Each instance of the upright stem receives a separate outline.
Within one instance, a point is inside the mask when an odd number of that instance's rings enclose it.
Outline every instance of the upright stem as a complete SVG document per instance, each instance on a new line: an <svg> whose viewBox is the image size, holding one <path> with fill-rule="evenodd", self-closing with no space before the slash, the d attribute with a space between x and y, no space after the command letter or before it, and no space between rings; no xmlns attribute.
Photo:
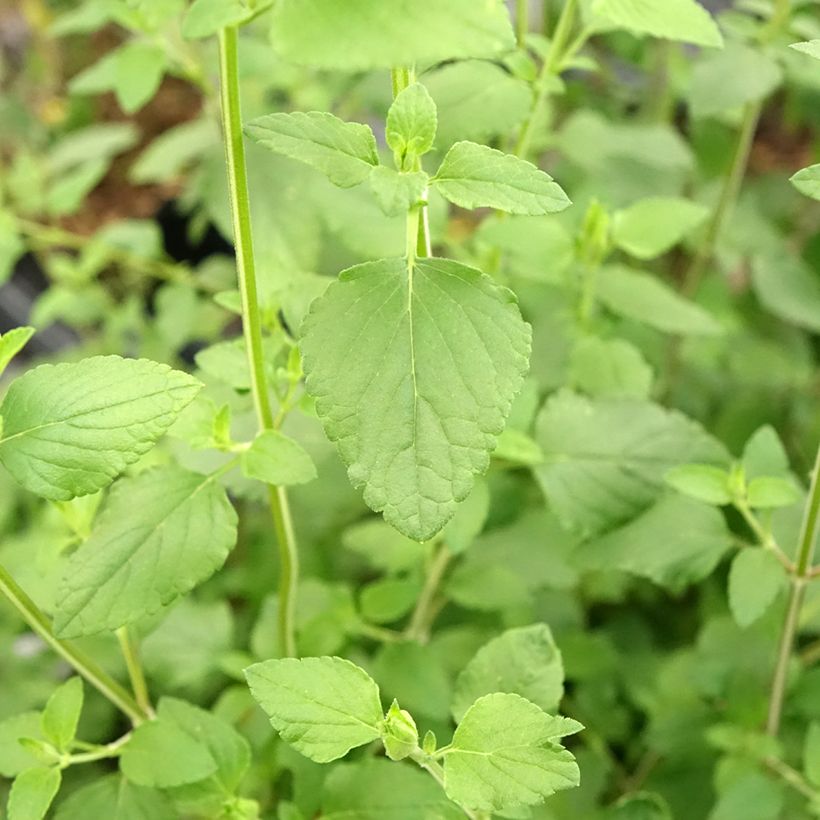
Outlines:
<svg viewBox="0 0 820 820"><path fill-rule="evenodd" d="M127 668L131 685L136 701L142 709L150 715L154 715L150 699L147 684L141 664L137 647L131 636L127 627L121 627L116 633Z"/></svg>
<svg viewBox="0 0 820 820"><path fill-rule="evenodd" d="M529 29L529 0L516 0L516 37L518 48L524 48L526 44L526 39Z"/></svg>
<svg viewBox="0 0 820 820"><path fill-rule="evenodd" d="M150 718L149 712L136 702L126 690L83 652L69 642L58 639L54 634L46 616L19 586L5 568L0 565L0 591L34 632L107 699L127 716L135 726Z"/></svg>
<svg viewBox="0 0 820 820"><path fill-rule="evenodd" d="M813 472L802 525L794 573L791 586L787 613L781 633L776 664L772 682L767 723L767 733L774 737L778 736L786 690L789 664L791 657L807 582L812 566L820 521L820 448L819 448Z"/></svg>
<svg viewBox="0 0 820 820"><path fill-rule="evenodd" d="M441 544L433 557L427 572L426 578L406 631L407 637L425 643L429 637L431 622L435 615L434 602L445 573L453 557L452 553L445 544Z"/></svg>
<svg viewBox="0 0 820 820"><path fill-rule="evenodd" d="M275 422L267 387L262 340L262 330L253 247L248 181L242 127L238 65L238 33L236 27L226 27L219 34L222 117L236 252L236 261L242 304L243 329L251 375L252 391L259 427L263 430L274 430ZM286 656L296 656L294 613L298 581L298 551L285 488L269 486L268 496L279 545L280 569L278 632L281 651Z"/></svg>
<svg viewBox="0 0 820 820"><path fill-rule="evenodd" d="M569 37L575 22L578 0L566 0L556 27L549 51L536 82L536 92L528 116L521 128L514 152L517 156L525 158L528 152L532 136L533 129L540 115L549 90L549 81L559 69Z"/></svg>

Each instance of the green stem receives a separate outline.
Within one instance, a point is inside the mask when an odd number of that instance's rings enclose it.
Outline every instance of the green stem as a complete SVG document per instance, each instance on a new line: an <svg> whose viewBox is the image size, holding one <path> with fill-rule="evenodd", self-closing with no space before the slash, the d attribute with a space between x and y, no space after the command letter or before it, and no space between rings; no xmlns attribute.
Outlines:
<svg viewBox="0 0 820 820"><path fill-rule="evenodd" d="M820 448L819 448L812 476L809 493L805 509L786 616L781 633L776 664L771 687L766 730L769 735L776 737L779 732L788 679L788 668L791 658L806 586L811 573L820 519Z"/></svg>
<svg viewBox="0 0 820 820"><path fill-rule="evenodd" d="M119 756L121 752L122 747L126 745L131 738L131 734L129 733L117 740L103 746L94 747L91 751L85 752L78 754L67 755L61 765L61 769L71 765L86 763Z"/></svg>
<svg viewBox="0 0 820 820"><path fill-rule="evenodd" d="M514 152L517 156L525 158L529 150L533 129L540 116L544 104L548 95L550 80L559 70L562 62L566 45L575 22L578 0L566 0L557 24L547 57L544 62L539 76L536 82L534 99L527 117L520 131Z"/></svg>
<svg viewBox="0 0 820 820"><path fill-rule="evenodd" d="M713 257L716 245L726 222L734 209L746 172L749 157L762 110L762 102L753 102L745 106L740 128L729 172L724 182L719 199L706 230L705 236L685 276L682 292L690 296L697 291L707 267Z"/></svg>
<svg viewBox="0 0 820 820"><path fill-rule="evenodd" d="M242 127L238 62L238 33L236 27L227 27L220 32L219 41L222 117L233 222L237 270L242 303L243 329L251 375L252 391L259 427L263 430L275 429L275 420L268 393L262 342L262 329L252 237L250 202ZM281 652L287 656L296 656L295 625L295 610L299 568L298 551L285 488L269 486L268 497L279 546L280 572L278 630Z"/></svg>
<svg viewBox="0 0 820 820"><path fill-rule="evenodd" d="M443 767L429 755L420 749L416 749L410 756L413 761L423 769L429 773L444 790L445 787L445 780ZM474 812L462 806L459 806L465 815L472 820L484 820L488 816L482 812Z"/></svg>
<svg viewBox="0 0 820 820"><path fill-rule="evenodd" d="M445 544L441 544L432 559L421 591L405 634L408 639L415 640L424 643L429 639L431 623L437 611L434 605L435 599L444 576L453 556Z"/></svg>
<svg viewBox="0 0 820 820"><path fill-rule="evenodd" d="M765 765L772 771L778 775L783 781L805 797L811 800L815 800L820 796L817 790L812 787L801 774L790 766L779 759L770 757L764 760Z"/></svg>
<svg viewBox="0 0 820 820"><path fill-rule="evenodd" d="M529 28L529 0L516 0L516 37L518 48L525 48L526 44L526 39Z"/></svg>
<svg viewBox="0 0 820 820"><path fill-rule="evenodd" d="M153 717L153 708L151 704L148 688L136 645L132 639L127 626L123 626L116 631L117 636L126 665L131 685L136 701L145 712Z"/></svg>
<svg viewBox="0 0 820 820"><path fill-rule="evenodd" d="M127 716L135 726L150 718L150 714L138 704L124 688L84 653L71 643L59 639L55 636L45 615L14 580L5 568L0 565L0 591L34 632L96 689Z"/></svg>

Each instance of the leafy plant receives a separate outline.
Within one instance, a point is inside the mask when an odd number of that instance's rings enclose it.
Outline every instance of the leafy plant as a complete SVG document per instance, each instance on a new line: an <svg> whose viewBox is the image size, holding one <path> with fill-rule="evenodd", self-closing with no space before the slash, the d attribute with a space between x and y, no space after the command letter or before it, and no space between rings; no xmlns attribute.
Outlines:
<svg viewBox="0 0 820 820"><path fill-rule="evenodd" d="M820 26L813 0L737 3L716 17L695 0L545 0L538 22L529 3L404 0L96 0L48 6L34 0L16 12L31 41L22 61L5 64L0 143L0 307L17 302L26 264L40 267L48 286L0 337L0 592L9 606L0 611L0 775L10 820L109 818L383 818L800 819L820 814L816 545L820 516L818 381L820 166L808 165L818 124Z"/></svg>

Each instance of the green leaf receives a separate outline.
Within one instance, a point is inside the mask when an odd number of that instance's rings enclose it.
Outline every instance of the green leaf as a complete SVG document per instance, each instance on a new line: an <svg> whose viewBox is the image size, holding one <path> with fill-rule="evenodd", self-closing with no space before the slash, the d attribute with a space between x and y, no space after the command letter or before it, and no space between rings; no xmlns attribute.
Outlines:
<svg viewBox="0 0 820 820"><path fill-rule="evenodd" d="M380 738L383 719L378 687L365 671L340 657L269 660L246 669L246 677L253 696L260 704L283 739L304 755L319 763L330 762L344 756L351 749Z"/></svg>
<svg viewBox="0 0 820 820"><path fill-rule="evenodd" d="M194 0L182 23L182 33L185 38L195 39L209 37L219 32L224 27L240 25L254 15L254 10L241 0Z"/></svg>
<svg viewBox="0 0 820 820"><path fill-rule="evenodd" d="M301 348L308 392L316 398L316 410L330 439L336 441L352 482L365 487L364 500L402 533L421 542L432 537L443 527L472 488L474 475L487 469L490 454L526 372L530 341L529 326L522 320L513 295L476 270L446 259L418 259L410 271L404 258L367 263L348 270L314 302L302 328Z"/></svg>
<svg viewBox="0 0 820 820"><path fill-rule="evenodd" d="M719 322L700 306L680 296L676 292L653 275L618 265L611 265L602 269L598 282L597 296L607 309L619 315L654 328L663 332L679 335L715 335L723 332Z"/></svg>
<svg viewBox="0 0 820 820"><path fill-rule="evenodd" d="M604 820L673 820L673 816L665 800L659 794L647 792L639 792L634 794L624 795L604 816Z"/></svg>
<svg viewBox="0 0 820 820"><path fill-rule="evenodd" d="M69 559L57 596L55 628L61 637L73 637L118 628L159 610L206 579L223 564L236 539L237 516L223 488L212 478L169 465L152 469L119 482L114 487L90 537Z"/></svg>
<svg viewBox="0 0 820 820"><path fill-rule="evenodd" d="M217 769L217 764L207 747L188 733L172 719L160 717L137 727L121 752L120 767L124 776L137 785L160 788L169 788L200 781L214 774Z"/></svg>
<svg viewBox="0 0 820 820"><path fill-rule="evenodd" d="M722 47L723 39L715 20L696 0L594 0L592 6L593 24L597 25L599 21L613 27L623 28L636 34L646 34L656 37L711 47Z"/></svg>
<svg viewBox="0 0 820 820"><path fill-rule="evenodd" d="M388 112L386 123L386 140L389 147L393 150L398 168L405 171L412 170L413 161L425 154L432 148L436 133L437 123L436 105L426 88L419 83L413 83L401 91L394 100Z"/></svg>
<svg viewBox="0 0 820 820"><path fill-rule="evenodd" d="M626 209L616 212L613 221L612 238L616 246L637 258L644 260L652 259L668 251L677 244L688 234L704 223L710 212L709 208L701 204L684 199L672 197L651 197L640 200Z"/></svg>
<svg viewBox="0 0 820 820"><path fill-rule="evenodd" d="M784 569L771 552L762 548L742 548L732 561L728 583L728 593L730 609L735 620L740 627L746 628L763 615L776 598L779 592L785 585L787 577Z"/></svg>
<svg viewBox="0 0 820 820"><path fill-rule="evenodd" d="M533 466L543 462L543 454L538 444L528 435L512 428L506 428L499 437L497 446L493 453L494 458L514 465L527 466Z"/></svg>
<svg viewBox="0 0 820 820"><path fill-rule="evenodd" d="M59 768L34 767L21 772L15 779L12 785L7 805L8 815L8 820L42 820L46 814L61 785L61 772Z"/></svg>
<svg viewBox="0 0 820 820"><path fill-rule="evenodd" d="M459 554L467 550L480 534L484 527L489 513L490 501L490 494L486 482L482 480L477 480L471 492L465 500L459 504L453 517L448 523L442 532L442 538L448 550L454 554Z"/></svg>
<svg viewBox="0 0 820 820"><path fill-rule="evenodd" d="M562 211L571 204L561 187L547 174L531 163L489 147L466 141L461 141L452 146L444 158L432 182L436 189L448 200L461 207L468 208L489 207L516 214L541 215Z"/></svg>
<svg viewBox="0 0 820 820"><path fill-rule="evenodd" d="M665 476L666 483L685 495L712 505L719 506L730 504L732 500L732 496L730 488L730 476L727 471L711 465L697 464L683 464L670 470Z"/></svg>
<svg viewBox="0 0 820 820"><path fill-rule="evenodd" d="M12 275L16 262L25 251L25 245L20 237L14 215L0 209L0 285L4 284Z"/></svg>
<svg viewBox="0 0 820 820"><path fill-rule="evenodd" d="M560 746L559 739L582 729L581 724L567 718L553 717L519 695L498 693L481 697L466 713L453 735L452 747L444 759L445 790L450 798L467 809L501 811L523 805L536 805L557 791L578 786L579 770L572 754Z"/></svg>
<svg viewBox="0 0 820 820"><path fill-rule="evenodd" d="M791 44L790 48L803 53L820 60L820 39L816 39L810 41Z"/></svg>
<svg viewBox="0 0 820 820"><path fill-rule="evenodd" d="M324 68L354 71L439 62L453 58L488 57L508 51L516 45L508 14L501 0L476 3L472 0L448 0L447 4L434 0L391 0L375 4L370 0L347 0L342 6L335 0L281 0L274 8L271 31L274 46L282 57L293 62Z"/></svg>
<svg viewBox="0 0 820 820"><path fill-rule="evenodd" d="M373 167L379 165L375 136L369 126L357 123L346 122L329 113L317 112L295 112L291 113L276 113L257 118L245 126L245 132L259 144L277 153L300 161L324 173L335 185L345 188L356 186L367 179Z"/></svg>
<svg viewBox="0 0 820 820"><path fill-rule="evenodd" d="M803 769L808 780L815 786L820 786L820 723L812 721L809 725L806 735L803 756Z"/></svg>
<svg viewBox="0 0 820 820"><path fill-rule="evenodd" d="M394 622L411 611L417 599L421 589L420 583L414 580L386 578L369 584L362 589L360 600L362 614L369 622L378 624Z"/></svg>
<svg viewBox="0 0 820 820"><path fill-rule="evenodd" d="M42 715L42 736L60 751L68 751L70 745L75 738L77 727L82 709L84 697L82 679L76 676L66 681L50 696Z"/></svg>
<svg viewBox="0 0 820 820"><path fill-rule="evenodd" d="M815 270L805 263L799 256L786 253L779 257L765 255L755 259L752 265L752 284L757 297L766 309L784 321L820 334L820 278Z"/></svg>
<svg viewBox="0 0 820 820"><path fill-rule="evenodd" d="M180 411L192 401L202 386L189 375L154 362L107 356L89 358L75 364L43 365L27 372L11 384L0 408L4 426L0 440L0 461L25 488L49 499L65 501L77 496L91 494L106 486L129 465L146 453L171 425Z"/></svg>
<svg viewBox="0 0 820 820"><path fill-rule="evenodd" d="M764 425L751 436L745 445L742 458L742 464L746 479L751 480L763 476L772 476L785 477L789 475L789 459L784 446L773 427L769 425Z"/></svg>
<svg viewBox="0 0 820 820"><path fill-rule="evenodd" d="M483 646L463 669L457 678L452 707L453 716L457 722L461 720L473 702L483 695L499 692L519 694L550 714L556 710L564 694L564 670L561 654L548 627L544 623L510 629Z"/></svg>
<svg viewBox="0 0 820 820"><path fill-rule="evenodd" d="M10 362L23 348L35 333L34 327L19 327L8 331L0 336L0 376L4 372Z"/></svg>
<svg viewBox="0 0 820 820"><path fill-rule="evenodd" d="M816 200L820 200L820 164L816 164L803 169L799 171L790 178L791 182L800 192L809 197Z"/></svg>
<svg viewBox="0 0 820 820"><path fill-rule="evenodd" d="M0 776L11 779L26 769L35 765L37 759L18 741L22 738L41 739L41 718L40 713L33 711L28 711L10 717L0 722Z"/></svg>
<svg viewBox="0 0 820 820"><path fill-rule="evenodd" d="M712 572L731 542L731 537L722 514L713 507L679 495L662 497L657 503L622 527L581 545L576 552L577 565L588 569L609 570L616 569L649 579L677 594L689 585L700 581Z"/></svg>
<svg viewBox="0 0 820 820"><path fill-rule="evenodd" d="M73 791L68 798L60 803L55 815L55 820L87 820L94 817L109 820L176 820L178 815L169 799L160 791L131 783L117 774L111 774L94 781Z"/></svg>
<svg viewBox="0 0 820 820"><path fill-rule="evenodd" d="M652 382L652 370L638 349L622 339L602 339L590 336L580 340L573 349L570 361L570 379L572 384L580 390L594 397L629 398L643 399L648 398Z"/></svg>
<svg viewBox="0 0 820 820"><path fill-rule="evenodd" d="M347 528L342 535L342 543L348 549L360 555L375 569L389 573L396 573L415 568L421 565L427 553L425 547L401 534L381 520L371 519Z"/></svg>
<svg viewBox="0 0 820 820"><path fill-rule="evenodd" d="M761 476L750 481L747 490L747 497L750 506L755 509L768 509L791 506L800 500L801 494L792 481L784 478L769 476Z"/></svg>
<svg viewBox="0 0 820 820"><path fill-rule="evenodd" d="M664 476L673 467L696 460L701 463L720 465L728 463L728 452L697 424L676 411L667 410L653 403L628 400L604 400L594 401L563 391L548 400L538 417L536 437L545 455L545 463L534 470L551 506L564 523L587 534L600 533L637 515L658 499L664 488Z"/></svg>
<svg viewBox="0 0 820 820"><path fill-rule="evenodd" d="M781 815L784 803L783 786L769 778L763 772L753 771L731 779L719 797L708 820L777 820Z"/></svg>
<svg viewBox="0 0 820 820"><path fill-rule="evenodd" d="M242 470L246 476L274 485L290 485L308 483L317 477L315 466L309 454L294 440L278 431L268 430L259 434L249 449L242 454Z"/></svg>
<svg viewBox="0 0 820 820"><path fill-rule="evenodd" d="M764 98L774 91L782 80L782 70L777 62L759 49L736 42L730 42L724 51L710 54L695 64L692 74L688 97L692 116L696 118L714 116Z"/></svg>
<svg viewBox="0 0 820 820"><path fill-rule="evenodd" d="M396 216L405 214L414 205L423 200L429 181L428 175L423 172L399 172L385 166L378 166L372 169L369 179L370 186L381 209L387 216Z"/></svg>

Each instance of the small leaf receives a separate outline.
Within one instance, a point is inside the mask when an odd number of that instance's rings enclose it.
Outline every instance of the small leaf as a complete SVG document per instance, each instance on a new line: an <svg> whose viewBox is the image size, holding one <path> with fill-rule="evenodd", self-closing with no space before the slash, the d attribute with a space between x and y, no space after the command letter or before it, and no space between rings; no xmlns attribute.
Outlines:
<svg viewBox="0 0 820 820"><path fill-rule="evenodd" d="M298 160L324 173L335 185L345 188L356 186L367 179L373 167L379 164L375 138L371 129L366 125L346 122L329 113L315 112L272 113L256 119L246 125L245 130L248 135L261 145L275 152Z"/></svg>
<svg viewBox="0 0 820 820"><path fill-rule="evenodd" d="M590 336L580 340L573 349L570 362L570 376L572 384L580 390L594 397L629 398L646 399L649 395L652 383L652 370L638 349L622 339L601 339Z"/></svg>
<svg viewBox="0 0 820 820"><path fill-rule="evenodd" d="M360 600L362 614L369 621L377 624L394 622L411 611L417 599L421 589L420 584L415 580L386 578L370 583L362 589Z"/></svg>
<svg viewBox="0 0 820 820"><path fill-rule="evenodd" d="M814 786L820 786L820 723L812 721L809 725L806 735L803 756L803 768L807 778Z"/></svg>
<svg viewBox="0 0 820 820"><path fill-rule="evenodd" d="M785 477L789 475L789 459L784 446L774 428L769 425L763 425L749 439L745 445L742 458L742 464L746 479L751 480L761 476L772 476Z"/></svg>
<svg viewBox="0 0 820 820"><path fill-rule="evenodd" d="M757 509L767 509L791 506L800 500L800 493L792 481L783 478L767 476L762 476L752 480L749 484L747 490L747 498L751 507Z"/></svg>
<svg viewBox="0 0 820 820"><path fill-rule="evenodd" d="M395 216L406 213L412 206L422 201L430 179L425 172L399 172L385 166L379 166L372 169L369 180L371 188L382 211L389 216Z"/></svg>
<svg viewBox="0 0 820 820"><path fill-rule="evenodd" d="M730 476L727 471L710 465L698 464L686 464L672 468L665 476L665 482L683 494L712 505L719 506L730 504L732 500L732 495L730 489Z"/></svg>
<svg viewBox="0 0 820 820"><path fill-rule="evenodd" d="M489 147L461 140L450 148L431 183L448 200L466 209L489 207L516 214L539 215L562 211L571 204L561 187L547 174L531 163Z"/></svg>
<svg viewBox="0 0 820 820"><path fill-rule="evenodd" d="M185 38L195 39L209 37L219 32L224 27L240 25L254 14L254 10L240 0L194 0L182 23L182 33Z"/></svg>
<svg viewBox="0 0 820 820"><path fill-rule="evenodd" d="M121 481L114 487L90 537L69 559L57 596L55 629L61 637L73 637L118 628L159 610L207 578L223 564L236 539L237 516L223 488L211 478L170 465L153 469Z"/></svg>
<svg viewBox="0 0 820 820"><path fill-rule="evenodd" d="M710 47L722 47L723 39L715 20L696 0L594 0L592 7L594 25L600 20L611 26L622 28L637 34L643 34Z"/></svg>
<svg viewBox="0 0 820 820"><path fill-rule="evenodd" d="M91 494L106 486L130 464L146 453L170 426L180 412L199 392L201 385L189 375L154 362L107 356L89 358L75 364L43 365L27 372L11 384L0 409L4 424L0 446L0 461L25 488L49 499L65 501L78 496Z"/></svg>
<svg viewBox="0 0 820 820"><path fill-rule="evenodd" d="M137 785L160 788L169 788L199 781L208 777L216 771L217 765L206 746L192 737L171 719L158 718L137 726L123 750L120 759L120 768L125 777Z"/></svg>
<svg viewBox="0 0 820 820"><path fill-rule="evenodd" d="M528 466L534 466L542 463L544 459L543 453L536 441L526 434L516 429L506 428L499 437L497 446L493 453L493 458L508 462L513 465Z"/></svg>
<svg viewBox="0 0 820 820"><path fill-rule="evenodd" d="M820 39L816 39L810 41L794 43L790 45L790 48L803 53L820 60Z"/></svg>
<svg viewBox="0 0 820 820"><path fill-rule="evenodd" d="M342 757L351 749L380 738L383 719L378 687L366 672L348 661L340 658L323 657L317 658L271 660L251 666L245 673L253 696L260 704L283 739L304 755L317 762L326 763Z"/></svg>
<svg viewBox="0 0 820 820"><path fill-rule="evenodd" d="M564 692L564 669L561 655L550 630L544 623L530 626L510 629L483 646L462 670L457 679L452 707L453 714L457 722L461 720L472 703L482 695L498 692L514 693L526 698L548 713L557 709Z"/></svg>
<svg viewBox="0 0 820 820"><path fill-rule="evenodd" d="M820 164L816 164L803 169L799 171L790 178L791 182L800 192L809 197L816 200L820 200ZM816 42L820 43L820 39Z"/></svg>
<svg viewBox="0 0 820 820"><path fill-rule="evenodd" d="M8 331L0 336L0 376L2 374L12 359L19 353L34 334L36 329L29 327L20 327Z"/></svg>
<svg viewBox="0 0 820 820"><path fill-rule="evenodd" d="M773 602L784 585L786 578L784 569L771 552L762 548L742 548L735 557L730 568L728 592L730 609L738 625L745 628L761 617Z"/></svg>
<svg viewBox="0 0 820 820"><path fill-rule="evenodd" d="M75 736L83 704L84 697L82 679L76 676L66 681L50 696L42 715L42 732L44 737L60 751L67 751Z"/></svg>
<svg viewBox="0 0 820 820"><path fill-rule="evenodd" d="M22 738L40 738L41 730L41 714L34 711L27 711L7 718L0 722L0 777L13 778L24 770L35 765L36 761L35 757L23 746L18 742Z"/></svg>
<svg viewBox="0 0 820 820"><path fill-rule="evenodd" d="M557 791L578 786L580 777L578 767L572 754L560 746L559 738L582 730L581 724L567 718L549 716L534 704L515 694L491 694L480 698L467 712L454 733L451 749L444 758L445 790L451 799L468 809L491 811L502 811L518 806L539 804Z"/></svg>
<svg viewBox="0 0 820 820"><path fill-rule="evenodd" d="M277 486L303 484L312 481L317 475L315 466L309 454L294 440L278 431L270 430L261 433L253 442L250 448L242 454L242 470L246 476Z"/></svg>
<svg viewBox="0 0 820 820"><path fill-rule="evenodd" d="M392 149L397 160L397 167L401 170L410 171L414 159L422 156L432 148L436 133L437 123L436 105L425 87L419 83L413 83L405 88L397 95L388 112L386 123L386 139L388 146Z"/></svg>
<svg viewBox="0 0 820 820"><path fill-rule="evenodd" d="M652 259L666 252L676 245L689 233L704 223L710 212L706 206L684 199L668 197L650 197L640 200L628 208L617 212L614 216L612 238L616 246L639 259L645 260Z"/></svg>
<svg viewBox="0 0 820 820"><path fill-rule="evenodd" d="M34 767L21 772L15 779L12 785L8 801L8 820L42 820L46 814L61 785L61 772L59 768L53 767Z"/></svg>

